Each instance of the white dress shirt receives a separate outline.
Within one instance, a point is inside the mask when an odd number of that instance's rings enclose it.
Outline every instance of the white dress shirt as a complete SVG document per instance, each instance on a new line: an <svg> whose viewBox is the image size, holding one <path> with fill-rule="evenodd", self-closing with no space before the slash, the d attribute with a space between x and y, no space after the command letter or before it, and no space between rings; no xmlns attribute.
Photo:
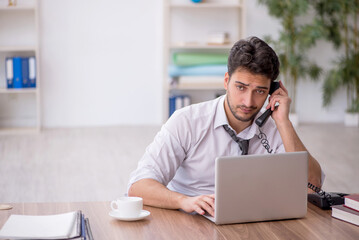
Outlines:
<svg viewBox="0 0 359 240"><path fill-rule="evenodd" d="M232 156L241 155L241 151L238 145L223 128L224 123L229 125L224 108L224 101L226 96L225 95L213 100L189 106L176 111L162 127L155 137L154 140L147 148L135 171L131 173L128 188L138 180L147 178L154 179L166 186L171 190L190 196L194 196L214 193L215 169L215 159L220 156ZM259 133L259 129L256 124L252 124L236 136L242 139L250 139L249 144L248 154L269 154L258 137ZM280 153L285 151L280 135L272 118L269 118L265 124L261 129L266 135L270 146L274 153ZM255 117L260 117L260 113Z"/></svg>

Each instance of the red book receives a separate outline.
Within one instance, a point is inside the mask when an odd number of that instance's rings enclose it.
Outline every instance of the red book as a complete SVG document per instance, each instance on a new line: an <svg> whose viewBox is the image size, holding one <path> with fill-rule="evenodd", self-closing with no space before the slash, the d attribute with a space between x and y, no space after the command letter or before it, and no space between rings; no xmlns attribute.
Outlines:
<svg viewBox="0 0 359 240"><path fill-rule="evenodd" d="M336 205L332 206L332 217L338 218L339 219L353 224L359 226L359 211L356 211L352 209L348 208L343 205Z"/></svg>
<svg viewBox="0 0 359 240"><path fill-rule="evenodd" d="M348 195L344 197L345 199L344 206L355 210L358 211L359 211L359 194L350 194L352 195Z"/></svg>

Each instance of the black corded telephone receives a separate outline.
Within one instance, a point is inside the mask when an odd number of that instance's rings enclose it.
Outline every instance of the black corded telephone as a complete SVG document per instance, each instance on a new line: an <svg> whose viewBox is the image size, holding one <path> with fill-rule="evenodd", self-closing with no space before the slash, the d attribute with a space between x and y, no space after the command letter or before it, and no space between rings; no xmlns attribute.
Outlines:
<svg viewBox="0 0 359 240"><path fill-rule="evenodd" d="M313 204L323 209L329 209L333 205L339 205L344 204L344 196L348 195L349 194L331 192L327 193L321 189L308 182L308 188L309 188L316 192L317 193L308 194L308 201Z"/></svg>
<svg viewBox="0 0 359 240"><path fill-rule="evenodd" d="M349 194L330 192L332 193L327 193L320 188L308 182L308 188L312 189L316 193L308 194L308 201L313 204L323 209L329 209L333 205L339 205L344 203L344 196ZM267 109L261 116L256 119L255 123L260 127L262 127L273 111L271 109ZM270 147L266 135L259 128L260 132L259 137L264 148L270 153L273 151ZM278 89L280 85L279 82L273 81L270 86L269 95L271 95L274 91Z"/></svg>

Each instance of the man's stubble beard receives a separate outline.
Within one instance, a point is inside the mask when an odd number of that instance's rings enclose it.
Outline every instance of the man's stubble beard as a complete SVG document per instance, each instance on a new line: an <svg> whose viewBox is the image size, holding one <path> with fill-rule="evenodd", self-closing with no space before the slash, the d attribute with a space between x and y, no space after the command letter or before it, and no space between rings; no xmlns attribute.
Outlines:
<svg viewBox="0 0 359 240"><path fill-rule="evenodd" d="M227 90L227 103L230 110L232 114L238 121L245 122L253 121L256 116L261 109L260 108L248 118L243 118L237 115L235 109L235 107L231 105L230 101L229 100L229 96L230 96ZM249 108L256 109L252 107L251 107Z"/></svg>

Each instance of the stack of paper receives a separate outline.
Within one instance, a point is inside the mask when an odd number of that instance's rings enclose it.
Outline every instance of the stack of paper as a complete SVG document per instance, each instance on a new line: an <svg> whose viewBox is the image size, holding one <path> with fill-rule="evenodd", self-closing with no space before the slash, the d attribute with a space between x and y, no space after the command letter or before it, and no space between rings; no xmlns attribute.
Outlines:
<svg viewBox="0 0 359 240"><path fill-rule="evenodd" d="M80 211L66 213L55 215L38 216L20 215L11 215L0 231L0 238L11 239L80 239L84 240L89 239L89 240L93 239L88 220Z"/></svg>

